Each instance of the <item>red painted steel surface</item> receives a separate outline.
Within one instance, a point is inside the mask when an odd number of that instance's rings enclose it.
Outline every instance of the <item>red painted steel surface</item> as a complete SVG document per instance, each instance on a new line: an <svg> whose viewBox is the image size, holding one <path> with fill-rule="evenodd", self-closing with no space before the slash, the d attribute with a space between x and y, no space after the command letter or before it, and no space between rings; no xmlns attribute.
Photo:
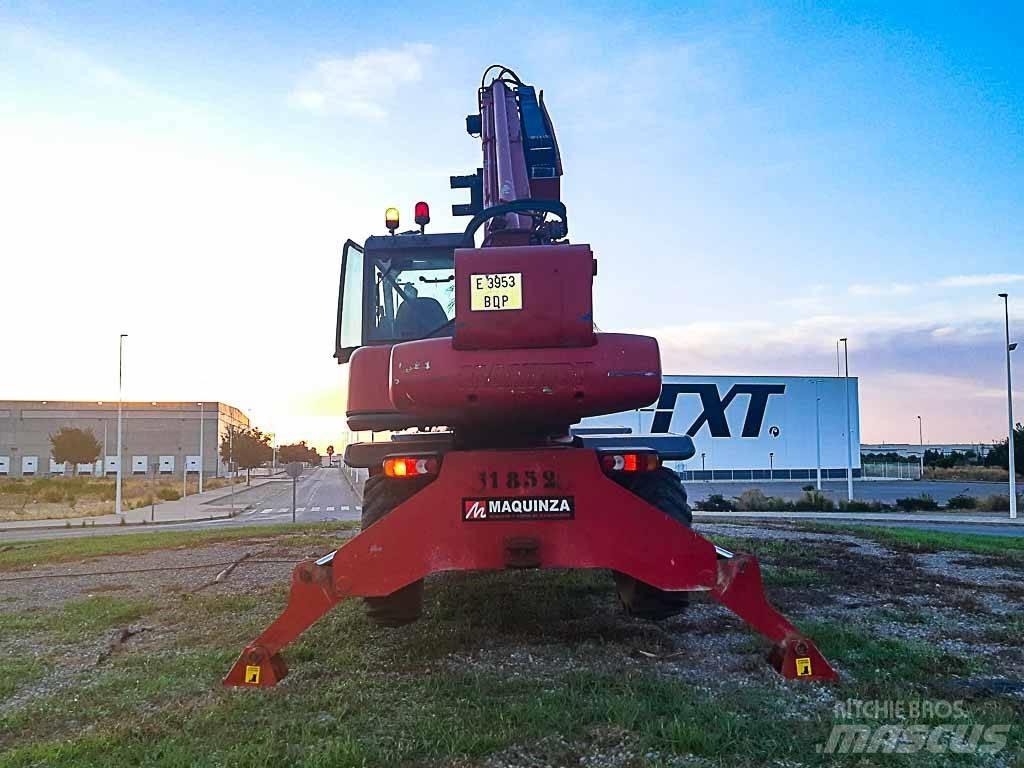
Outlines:
<svg viewBox="0 0 1024 768"><path fill-rule="evenodd" d="M415 415L418 424L455 426L506 423L513 419L518 424L571 424L583 417L644 407L655 401L660 393L661 373L657 341L651 337L622 334L596 334L596 344L586 347L496 350L456 350L449 338L423 340L396 345L393 349L391 371L391 400L400 412Z"/></svg>
<svg viewBox="0 0 1024 768"><path fill-rule="evenodd" d="M385 385L390 374L391 346L363 346L354 351L349 362L348 377L348 394L347 413L380 412L395 410Z"/></svg>
<svg viewBox="0 0 1024 768"><path fill-rule="evenodd" d="M592 295L594 259L590 247L582 244L461 249L455 251L456 301L455 346L459 349L487 349L586 346L594 343ZM471 300L474 277L494 273L519 275L522 308L511 310L471 310Z"/></svg>
<svg viewBox="0 0 1024 768"><path fill-rule="evenodd" d="M601 472L594 450L555 447L541 450L452 452L446 455L438 479L337 551L330 565L318 566L310 560L296 567L288 606L278 619L244 651L224 681L226 685L246 685L247 673L259 667L257 686L274 685L287 671L278 653L342 599L353 596L385 596L434 572L504 569L527 548L529 558L542 568L599 568L619 571L665 590L703 590L736 613L772 643L770 662L787 678L831 680L837 676L808 638L804 637L766 601L756 559L746 555L720 561L712 544L613 482ZM516 500L571 499L572 519L464 519L474 501L497 497ZM492 480L503 486L514 471L519 488L492 487ZM539 480L537 487L522 487L529 471ZM555 473L551 488L545 488L546 471Z"/></svg>

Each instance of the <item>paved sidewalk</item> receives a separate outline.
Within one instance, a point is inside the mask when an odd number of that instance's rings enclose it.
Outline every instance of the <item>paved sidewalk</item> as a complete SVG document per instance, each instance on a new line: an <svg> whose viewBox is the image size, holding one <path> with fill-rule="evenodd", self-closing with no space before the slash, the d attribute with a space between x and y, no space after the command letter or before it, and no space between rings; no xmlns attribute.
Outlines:
<svg viewBox="0 0 1024 768"><path fill-rule="evenodd" d="M131 524L181 522L231 517L232 488L228 486L192 495L178 500L158 502L155 507L147 506L125 511L122 515L110 514L96 516L15 521L0 521L0 532L40 528L48 528L116 526ZM245 487L244 480L234 486L234 499L237 514L253 503L258 503L258 498L268 485L279 483L283 475L274 477L253 479L249 487Z"/></svg>
<svg viewBox="0 0 1024 768"><path fill-rule="evenodd" d="M792 512L750 511L722 512L694 510L693 515L695 519L722 521L736 520L815 521L857 521L936 523L963 524L990 524L1024 526L1024 518L1011 520L1008 513L959 512L948 513L934 512L907 513L897 512L860 513L856 512Z"/></svg>

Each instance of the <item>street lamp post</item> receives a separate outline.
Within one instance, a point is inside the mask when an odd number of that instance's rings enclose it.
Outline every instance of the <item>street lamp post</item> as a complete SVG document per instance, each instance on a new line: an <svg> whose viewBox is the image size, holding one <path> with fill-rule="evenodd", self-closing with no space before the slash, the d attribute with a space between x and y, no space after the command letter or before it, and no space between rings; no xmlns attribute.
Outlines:
<svg viewBox="0 0 1024 768"><path fill-rule="evenodd" d="M917 419L919 423L919 429L920 459L920 480L924 480L924 457L923 428L922 417L918 414Z"/></svg>
<svg viewBox="0 0 1024 768"><path fill-rule="evenodd" d="M816 436L816 487L818 491L822 491L821 445L820 408L820 393L819 388L820 384L820 380L815 380L815 414Z"/></svg>
<svg viewBox="0 0 1024 768"><path fill-rule="evenodd" d="M774 452L769 452L770 468L770 472L769 479L773 479L774 469Z"/></svg>
<svg viewBox="0 0 1024 768"><path fill-rule="evenodd" d="M233 468L233 440L234 426L229 428L228 436L229 438L229 446L228 469L231 474L230 478L231 510L231 517L235 517L235 478L237 473Z"/></svg>
<svg viewBox="0 0 1024 768"><path fill-rule="evenodd" d="M122 390L123 376L123 343L128 334L121 333L119 339L119 366L118 389L117 436L117 457L115 503L115 514L122 515L122 434L123 412Z"/></svg>
<svg viewBox="0 0 1024 768"><path fill-rule="evenodd" d="M1009 331L1008 308L1008 293L1001 293L997 295L1004 300L1005 330L1005 344L1007 383L1008 413L1008 446L1009 495L1010 519L1017 519L1017 500L1016 495L1014 426L1013 413L1011 361L1010 353L1017 347L1016 343L1011 344Z"/></svg>
<svg viewBox="0 0 1024 768"><path fill-rule="evenodd" d="M205 411L203 402L199 402L200 414L199 445L199 464L198 487L198 493L203 493L204 456L204 413Z"/></svg>
<svg viewBox="0 0 1024 768"><path fill-rule="evenodd" d="M850 386L848 356L848 339L844 337L839 340L843 343L845 364L845 389L846 411L846 436L848 460L847 467L847 480L848 500L853 501L852 456L852 442L851 425L850 402Z"/></svg>

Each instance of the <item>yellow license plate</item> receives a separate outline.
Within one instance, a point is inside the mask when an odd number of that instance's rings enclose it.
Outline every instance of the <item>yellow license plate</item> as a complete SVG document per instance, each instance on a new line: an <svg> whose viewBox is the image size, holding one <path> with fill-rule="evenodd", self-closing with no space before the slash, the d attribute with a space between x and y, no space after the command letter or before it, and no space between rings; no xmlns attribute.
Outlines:
<svg viewBox="0 0 1024 768"><path fill-rule="evenodd" d="M492 274L470 274L471 311L517 310L522 309L522 273L494 273Z"/></svg>

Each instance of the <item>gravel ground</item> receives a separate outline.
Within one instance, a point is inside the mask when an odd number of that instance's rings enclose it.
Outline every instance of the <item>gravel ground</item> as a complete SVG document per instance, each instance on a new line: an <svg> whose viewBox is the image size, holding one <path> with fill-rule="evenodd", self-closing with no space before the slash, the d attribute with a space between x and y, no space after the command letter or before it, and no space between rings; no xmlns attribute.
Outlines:
<svg viewBox="0 0 1024 768"><path fill-rule="evenodd" d="M1002 680L1024 679L1024 648L1004 638L1007 614L1020 614L1023 568L995 557L958 552L915 553L889 548L853 535L790 530L778 525L709 524L697 526L701 534L793 543L791 562L774 547L763 559L771 601L792 620L831 620L888 637L934 645L959 656L987 657ZM608 594L596 597L592 615L561 627L551 627L528 639L505 636L484 647L448 655L436 662L441 668L492 673L508 678L555 679L572 670L609 671L634 670L686 682L709 697L746 688L772 692L782 716L798 721L821 716L836 703L834 688L823 685L794 686L779 678L760 657L760 642L737 618L716 603L696 594L688 612L659 624L640 622L621 615L610 584ZM269 539L95 558L81 563L46 565L0 573L0 615L36 608L54 608L88 596L107 594L127 599L159 601L197 591L204 595L257 596L287 586L293 563L324 552L284 546ZM90 643L35 647L30 635L0 640L0 654L46 655L56 671L0 704L0 712L21 706L36 697L61 691L102 662L105 654L186 643L194 627L181 626L157 612ZM550 739L501 751L481 762L455 763L469 768L527 768L562 765L614 768L635 765L645 757L632 735L610 730L595 732L585 743ZM822 578L806 584L771 583L770 576L779 566L798 567ZM243 561L222 583L210 583L227 564ZM669 765L700 766L707 762L681 758ZM434 585L450 576L434 577ZM215 621L231 621L230 614Z"/></svg>

